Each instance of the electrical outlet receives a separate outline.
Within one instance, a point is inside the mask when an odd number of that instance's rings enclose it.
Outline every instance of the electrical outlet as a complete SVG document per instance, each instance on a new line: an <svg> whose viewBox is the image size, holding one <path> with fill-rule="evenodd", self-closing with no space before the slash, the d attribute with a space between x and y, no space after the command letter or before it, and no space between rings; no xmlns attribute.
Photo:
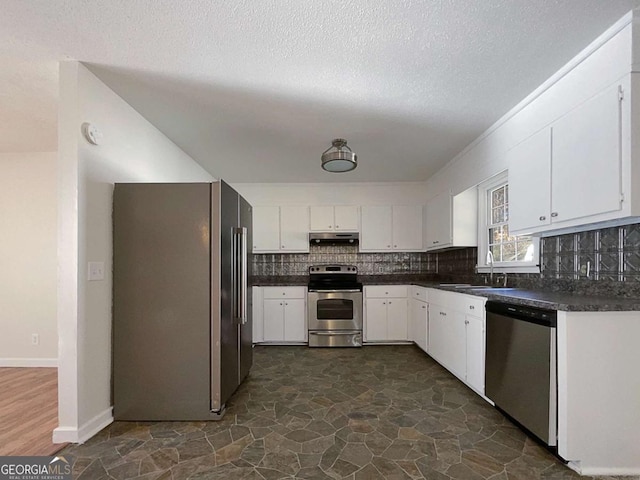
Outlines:
<svg viewBox="0 0 640 480"><path fill-rule="evenodd" d="M39 345L39 334L35 333L33 333L31 337L32 345L36 346Z"/></svg>
<svg viewBox="0 0 640 480"><path fill-rule="evenodd" d="M104 262L88 262L88 281L97 281L104 280Z"/></svg>

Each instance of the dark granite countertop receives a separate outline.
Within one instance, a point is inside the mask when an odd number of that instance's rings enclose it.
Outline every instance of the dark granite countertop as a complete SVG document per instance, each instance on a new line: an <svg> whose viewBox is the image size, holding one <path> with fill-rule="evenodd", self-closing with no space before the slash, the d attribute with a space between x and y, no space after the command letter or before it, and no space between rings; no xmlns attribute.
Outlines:
<svg viewBox="0 0 640 480"><path fill-rule="evenodd" d="M601 297L571 293L556 292L539 290L529 290L517 288L491 288L473 289L467 288L437 287L451 291L484 297L490 300L499 301L512 304L564 311L640 311L640 298Z"/></svg>
<svg viewBox="0 0 640 480"><path fill-rule="evenodd" d="M543 290L534 290L519 288L474 288L467 286L453 286L456 284L442 284L435 281L424 281L424 276L401 274L395 275L359 275L359 280L365 285L414 285L483 297L491 300L520 305L564 311L640 311L640 298L631 298L608 296L599 296ZM308 275L300 275L296 276L284 276L252 277L250 284L257 286L306 286L308 282Z"/></svg>

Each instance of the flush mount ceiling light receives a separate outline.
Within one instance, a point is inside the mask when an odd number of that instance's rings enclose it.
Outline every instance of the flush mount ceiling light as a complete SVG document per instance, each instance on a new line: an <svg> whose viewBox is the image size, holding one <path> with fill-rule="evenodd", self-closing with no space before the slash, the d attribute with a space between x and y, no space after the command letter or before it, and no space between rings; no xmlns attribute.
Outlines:
<svg viewBox="0 0 640 480"><path fill-rule="evenodd" d="M347 145L347 141L344 139L334 139L332 142L332 146L323 153L321 157L322 161L322 167L325 171L333 173L339 173L351 171L357 167L357 156Z"/></svg>

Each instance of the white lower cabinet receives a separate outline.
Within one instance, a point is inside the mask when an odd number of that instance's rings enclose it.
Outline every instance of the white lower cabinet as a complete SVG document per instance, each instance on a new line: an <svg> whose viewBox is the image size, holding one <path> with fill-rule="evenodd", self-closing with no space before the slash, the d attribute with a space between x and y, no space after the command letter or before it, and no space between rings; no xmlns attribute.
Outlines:
<svg viewBox="0 0 640 480"><path fill-rule="evenodd" d="M254 287L254 342L290 343L302 343L307 342L306 293L306 287ZM262 303L256 305L257 301Z"/></svg>
<svg viewBox="0 0 640 480"><path fill-rule="evenodd" d="M411 340L426 353L428 349L428 314L427 289L422 287L413 286L410 302L409 329L409 340Z"/></svg>
<svg viewBox="0 0 640 480"><path fill-rule="evenodd" d="M408 286L390 285L392 286L365 286L364 290L365 304L364 339L368 342L392 342L409 340L408 321Z"/></svg>
<svg viewBox="0 0 640 480"><path fill-rule="evenodd" d="M466 383L476 391L484 394L484 389L485 373L484 369L485 359L485 325L484 318L470 315L466 315Z"/></svg>
<svg viewBox="0 0 640 480"><path fill-rule="evenodd" d="M485 333L485 298L433 289L429 289L428 350L426 352L475 391L484 396Z"/></svg>
<svg viewBox="0 0 640 480"><path fill-rule="evenodd" d="M464 380L466 372L466 344L465 315L444 306L431 303L429 306L429 346L428 353L452 373L458 377Z"/></svg>

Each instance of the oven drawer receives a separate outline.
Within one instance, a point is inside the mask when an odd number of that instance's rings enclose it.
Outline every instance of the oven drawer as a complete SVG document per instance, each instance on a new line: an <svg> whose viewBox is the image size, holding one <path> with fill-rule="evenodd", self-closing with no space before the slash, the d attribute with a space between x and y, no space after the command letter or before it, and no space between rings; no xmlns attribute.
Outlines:
<svg viewBox="0 0 640 480"><path fill-rule="evenodd" d="M299 298L304 299L306 295L306 287L263 287L263 298L268 299Z"/></svg>
<svg viewBox="0 0 640 480"><path fill-rule="evenodd" d="M362 331L309 331L308 340L309 347L361 347L363 343L362 335Z"/></svg>
<svg viewBox="0 0 640 480"><path fill-rule="evenodd" d="M408 287L405 285L389 285L385 286L378 285L374 286L365 286L365 297L370 298L408 298Z"/></svg>

